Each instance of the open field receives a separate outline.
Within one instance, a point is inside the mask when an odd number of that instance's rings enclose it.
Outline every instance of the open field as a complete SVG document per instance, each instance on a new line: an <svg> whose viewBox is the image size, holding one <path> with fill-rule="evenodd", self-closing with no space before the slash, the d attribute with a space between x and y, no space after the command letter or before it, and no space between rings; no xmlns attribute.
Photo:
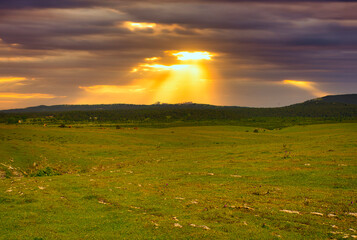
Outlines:
<svg viewBox="0 0 357 240"><path fill-rule="evenodd" d="M328 239L357 238L357 123L341 123L290 127L279 130L268 130L237 126L214 126L155 128L107 128L99 127L65 128L22 125L0 125L0 233L1 239Z"/></svg>

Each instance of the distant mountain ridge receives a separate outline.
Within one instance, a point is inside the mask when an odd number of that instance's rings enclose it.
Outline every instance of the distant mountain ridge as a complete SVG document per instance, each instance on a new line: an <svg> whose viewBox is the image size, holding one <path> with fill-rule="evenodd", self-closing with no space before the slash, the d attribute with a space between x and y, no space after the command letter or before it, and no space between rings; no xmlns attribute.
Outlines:
<svg viewBox="0 0 357 240"><path fill-rule="evenodd" d="M204 104L189 103L175 104L167 104L162 104L143 105L129 104L101 104L85 105L87 104L79 105L55 105L49 106L43 105L25 108L19 109L14 109L4 110L0 111L4 113L20 113L43 112L55 112L76 111L93 111L114 110L118 110L141 109L145 109L155 107L155 108L166 107L175 106L173 107L192 108L198 107L201 108L214 108L219 106Z"/></svg>
<svg viewBox="0 0 357 240"><path fill-rule="evenodd" d="M301 124L305 124L334 122L357 122L357 104L348 104L356 102L357 94L346 96L327 96L322 98L314 99L305 102L283 107L267 108L256 108L232 106L218 106L192 103L172 104L137 105L123 104L83 105L63 105L30 107L30 108L0 111L0 123L15 124L21 123L38 124L70 124L81 123L85 124L89 123L112 124L134 124L142 126L168 126L167 124L189 125L206 124L237 124L253 126L258 126L271 129Z"/></svg>
<svg viewBox="0 0 357 240"><path fill-rule="evenodd" d="M307 102L314 102L319 101L331 103L337 103L352 104L356 104L357 106L357 94L346 94L342 95L330 95L320 98L318 98L306 101Z"/></svg>
<svg viewBox="0 0 357 240"><path fill-rule="evenodd" d="M330 95L323 97L309 100L302 103L299 103L283 107L260 108L254 107L226 106L219 106L204 104L189 103L173 104L161 104L145 105L123 104L105 104L83 105L55 105L49 106L43 105L19 109L0 110L0 113L29 113L54 112L81 111L94 111L117 110L136 110L145 109L145 110L154 108L157 109L166 109L171 107L179 109L223 109L227 108L234 109L273 109L290 108L294 106L304 107L305 105L309 106L312 104L336 103L341 104L348 104L357 105L357 94L345 94L343 95Z"/></svg>

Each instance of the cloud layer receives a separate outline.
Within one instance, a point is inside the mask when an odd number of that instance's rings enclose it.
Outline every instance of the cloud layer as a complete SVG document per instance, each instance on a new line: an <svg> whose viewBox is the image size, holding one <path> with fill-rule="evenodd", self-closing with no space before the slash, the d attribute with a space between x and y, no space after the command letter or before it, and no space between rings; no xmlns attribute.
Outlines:
<svg viewBox="0 0 357 240"><path fill-rule="evenodd" d="M65 0L61 1L20 0L18 1L0 1L0 79L18 78L22 81L0 81L0 109L41 104L113 102L127 102L151 104L149 82L153 80L153 76L144 73L136 74L130 72L147 58L160 57L165 61L165 51L208 51L216 54L212 63L215 73L212 77L215 82L215 100L209 103L216 104L256 106L271 106L284 105L308 99L315 96L310 92L281 82L286 79L305 82L312 82L320 92L339 93L350 93L356 88L357 64L357 4L352 1L246 1L180 1L174 0L124 1L102 0ZM93 93L93 86L113 86L114 91L107 99ZM5 98L9 93L26 94L33 97L26 100ZM138 89L147 89L140 92L140 97L135 98L135 92L130 92L130 86L139 85ZM127 23L137 23L136 27L129 28ZM38 96L51 96L51 98L42 98Z"/></svg>

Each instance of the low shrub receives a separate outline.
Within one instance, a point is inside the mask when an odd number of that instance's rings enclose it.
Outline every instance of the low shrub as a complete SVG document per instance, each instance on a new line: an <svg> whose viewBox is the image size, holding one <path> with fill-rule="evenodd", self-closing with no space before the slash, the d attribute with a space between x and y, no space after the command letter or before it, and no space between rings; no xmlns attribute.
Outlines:
<svg viewBox="0 0 357 240"><path fill-rule="evenodd" d="M41 169L36 172L36 173L30 175L33 177L51 176L60 175L60 173L59 173L52 168L50 167L46 167L45 169Z"/></svg>

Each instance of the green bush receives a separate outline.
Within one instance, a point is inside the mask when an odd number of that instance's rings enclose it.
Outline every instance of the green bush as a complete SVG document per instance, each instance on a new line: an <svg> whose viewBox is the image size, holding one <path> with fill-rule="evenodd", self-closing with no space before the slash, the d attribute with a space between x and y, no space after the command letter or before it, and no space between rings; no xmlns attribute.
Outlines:
<svg viewBox="0 0 357 240"><path fill-rule="evenodd" d="M59 173L50 167L46 167L45 169L38 170L38 171L30 176L34 177L50 176L60 175L60 173Z"/></svg>

